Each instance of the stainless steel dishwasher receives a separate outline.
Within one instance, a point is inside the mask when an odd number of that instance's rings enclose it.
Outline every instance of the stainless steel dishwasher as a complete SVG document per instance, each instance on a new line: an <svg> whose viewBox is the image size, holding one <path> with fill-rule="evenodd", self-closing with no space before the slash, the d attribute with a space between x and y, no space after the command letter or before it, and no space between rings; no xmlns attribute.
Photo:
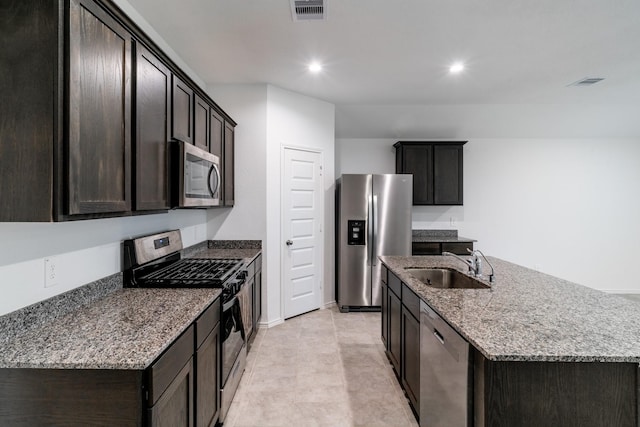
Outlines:
<svg viewBox="0 0 640 427"><path fill-rule="evenodd" d="M421 301L420 388L420 427L464 427L472 425L471 419L472 415L471 409L472 383L469 355L469 344L431 308L425 302Z"/></svg>

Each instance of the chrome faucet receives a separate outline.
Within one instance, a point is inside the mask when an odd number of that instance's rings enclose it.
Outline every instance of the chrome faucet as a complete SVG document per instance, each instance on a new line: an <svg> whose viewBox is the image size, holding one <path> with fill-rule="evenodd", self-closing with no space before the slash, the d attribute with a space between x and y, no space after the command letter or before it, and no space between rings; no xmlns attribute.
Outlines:
<svg viewBox="0 0 640 427"><path fill-rule="evenodd" d="M484 259L491 269L491 273L488 278L490 283L495 283L495 275L493 267L486 257L481 251L476 249L472 251L471 249L467 248L467 250L472 256L476 261L477 270L476 271L476 276L481 277L480 259L478 256L479 253Z"/></svg>
<svg viewBox="0 0 640 427"><path fill-rule="evenodd" d="M482 278L482 264L480 256L484 259L491 269L491 273L488 278L490 283L495 283L495 277L494 268L483 253L479 250L472 250L468 248L467 249L471 256L471 259L466 259L459 256L453 253L445 251L441 255L452 256L460 260L466 264L468 268L468 274L472 275L478 278Z"/></svg>
<svg viewBox="0 0 640 427"><path fill-rule="evenodd" d="M475 276L477 276L479 272L479 266L477 262L478 260L477 256L472 254L472 259L466 259L459 256L453 253L446 251L442 251L442 255L455 257L466 264L468 268L468 274Z"/></svg>

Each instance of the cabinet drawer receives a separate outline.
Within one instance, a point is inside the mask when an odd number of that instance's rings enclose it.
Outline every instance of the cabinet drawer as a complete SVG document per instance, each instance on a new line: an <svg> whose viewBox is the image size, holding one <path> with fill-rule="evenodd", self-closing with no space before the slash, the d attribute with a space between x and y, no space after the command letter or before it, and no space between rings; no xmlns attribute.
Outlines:
<svg viewBox="0 0 640 427"><path fill-rule="evenodd" d="M174 378L179 374L187 362L191 359L194 349L194 327L192 324L148 369L149 394L148 399L148 405L151 406L155 404L158 399L171 383Z"/></svg>
<svg viewBox="0 0 640 427"><path fill-rule="evenodd" d="M398 296L402 295L401 294L401 282L399 278L392 273L390 271L388 274L388 282L387 282L389 289L390 289Z"/></svg>
<svg viewBox="0 0 640 427"><path fill-rule="evenodd" d="M402 303L407 309L416 319L420 319L420 299L407 285L403 283L402 286Z"/></svg>
<svg viewBox="0 0 640 427"><path fill-rule="evenodd" d="M412 255L440 255L441 251L440 242L412 242Z"/></svg>
<svg viewBox="0 0 640 427"><path fill-rule="evenodd" d="M220 320L221 316L221 298L219 297L214 301L196 321L196 348L200 347L202 343Z"/></svg>
<svg viewBox="0 0 640 427"><path fill-rule="evenodd" d="M467 249L473 250L473 242L463 242L457 243L451 242L442 243L442 250L443 252L447 251L459 255L469 255Z"/></svg>
<svg viewBox="0 0 640 427"><path fill-rule="evenodd" d="M387 280L388 270L386 267L387 266L382 265L381 268L381 272L380 279L382 283L387 284Z"/></svg>

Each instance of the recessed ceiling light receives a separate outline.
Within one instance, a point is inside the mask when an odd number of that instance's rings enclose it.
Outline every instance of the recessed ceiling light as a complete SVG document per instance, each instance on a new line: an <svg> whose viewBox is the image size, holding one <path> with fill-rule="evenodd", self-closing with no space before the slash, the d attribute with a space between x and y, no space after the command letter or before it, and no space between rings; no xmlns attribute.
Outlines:
<svg viewBox="0 0 640 427"><path fill-rule="evenodd" d="M319 62L315 61L311 63L310 63L308 67L309 71L313 73L318 73L322 70L322 66Z"/></svg>
<svg viewBox="0 0 640 427"><path fill-rule="evenodd" d="M464 63L460 62L456 62L451 65L449 69L449 72L455 74L462 72L464 69L465 68Z"/></svg>

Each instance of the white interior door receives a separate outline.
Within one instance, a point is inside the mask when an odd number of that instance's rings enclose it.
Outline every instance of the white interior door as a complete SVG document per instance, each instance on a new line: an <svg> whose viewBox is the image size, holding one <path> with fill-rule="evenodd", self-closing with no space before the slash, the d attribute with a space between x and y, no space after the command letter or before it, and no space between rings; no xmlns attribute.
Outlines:
<svg viewBox="0 0 640 427"><path fill-rule="evenodd" d="M283 180L282 211L283 278L284 314L285 319L319 308L321 299L322 251L323 253L322 222L324 210L322 188L322 153L284 147L283 165L284 169Z"/></svg>

